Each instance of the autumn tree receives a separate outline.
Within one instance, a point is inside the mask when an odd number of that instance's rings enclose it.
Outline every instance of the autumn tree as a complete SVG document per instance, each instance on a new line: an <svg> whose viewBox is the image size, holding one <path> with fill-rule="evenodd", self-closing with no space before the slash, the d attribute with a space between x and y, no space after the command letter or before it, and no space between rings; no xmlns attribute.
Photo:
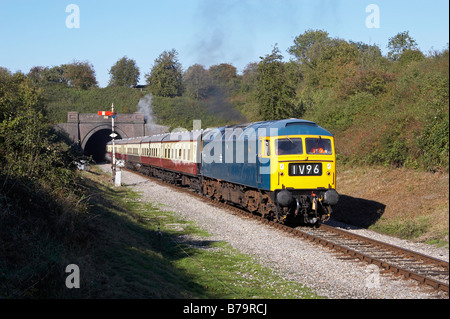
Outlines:
<svg viewBox="0 0 450 319"><path fill-rule="evenodd" d="M71 64L67 64L64 74L68 81L69 86L84 90L91 88L97 87L97 82L93 65L86 61L85 62L75 61Z"/></svg>
<svg viewBox="0 0 450 319"><path fill-rule="evenodd" d="M177 58L178 54L176 50L172 49L171 51L164 51L155 61L155 63L150 72L150 73L145 76L148 84L153 94L157 96L170 97L180 96L183 92L182 79L182 67Z"/></svg>
<svg viewBox="0 0 450 319"><path fill-rule="evenodd" d="M109 86L120 86L135 87L139 81L140 73L139 69L136 64L136 61L132 59L129 59L125 56L119 60L113 65L109 71L110 77Z"/></svg>

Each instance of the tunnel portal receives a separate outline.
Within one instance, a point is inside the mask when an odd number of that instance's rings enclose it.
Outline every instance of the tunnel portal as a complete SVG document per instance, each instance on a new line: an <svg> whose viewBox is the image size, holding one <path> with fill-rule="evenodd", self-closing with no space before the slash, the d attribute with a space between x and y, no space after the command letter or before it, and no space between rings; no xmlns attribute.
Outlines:
<svg viewBox="0 0 450 319"><path fill-rule="evenodd" d="M105 160L106 148L106 143L112 139L110 136L112 129L112 122L110 116L99 116L98 113L88 113L68 112L67 123L60 123L55 125L56 129L65 133L72 142L78 145L85 155L91 156L97 162L101 162ZM114 132L119 135L115 139L152 135L168 132L170 127L158 125L147 125L144 114L139 113L127 114L120 113L115 115Z"/></svg>
<svg viewBox="0 0 450 319"><path fill-rule="evenodd" d="M87 156L92 156L92 159L96 162L104 162L106 153L106 144L113 139L110 137L111 129L103 129L94 133L89 139L86 143L84 150L84 154ZM117 140L122 138L118 133Z"/></svg>

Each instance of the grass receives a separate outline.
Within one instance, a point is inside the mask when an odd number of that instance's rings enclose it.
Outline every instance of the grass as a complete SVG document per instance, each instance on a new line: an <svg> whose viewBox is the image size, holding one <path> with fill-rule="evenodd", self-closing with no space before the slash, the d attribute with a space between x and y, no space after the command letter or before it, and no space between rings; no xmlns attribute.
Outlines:
<svg viewBox="0 0 450 319"><path fill-rule="evenodd" d="M411 220L402 218L396 218L389 220L385 218L381 218L377 223L373 225L370 229L390 235L394 235L406 239L413 239L418 238L425 234L428 230L430 225L430 219L423 216Z"/></svg>
<svg viewBox="0 0 450 319"><path fill-rule="evenodd" d="M285 280L267 268L260 265L249 256L240 253L224 242L209 241L209 234L192 223L179 218L174 213L163 211L151 203L145 202L140 195L125 187L112 188L108 177L96 171L83 173L84 179L92 194L97 194L91 198L91 217L96 220L96 236L87 256L80 257L81 289L69 291L65 298L118 298L225 299L250 299L254 298L273 299L315 299L320 297L303 285Z"/></svg>

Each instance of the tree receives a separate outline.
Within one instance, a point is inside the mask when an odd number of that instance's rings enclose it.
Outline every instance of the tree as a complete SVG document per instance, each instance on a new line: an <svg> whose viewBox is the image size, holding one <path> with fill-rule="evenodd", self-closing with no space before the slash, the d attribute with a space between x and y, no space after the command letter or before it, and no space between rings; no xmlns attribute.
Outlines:
<svg viewBox="0 0 450 319"><path fill-rule="evenodd" d="M68 81L66 77L66 73L67 65L60 65L62 66L46 67L36 66L30 69L29 73L27 74L27 78L29 78L34 85L41 86L45 86L55 84L62 84L67 85Z"/></svg>
<svg viewBox="0 0 450 319"><path fill-rule="evenodd" d="M296 108L294 103L294 99L296 95L295 88L290 84L285 67L285 65L282 61L283 57L280 53L279 49L275 46L271 54L267 55L259 62L258 67L257 86L256 95L259 106L259 112L262 120L273 120L286 118L296 115Z"/></svg>
<svg viewBox="0 0 450 319"><path fill-rule="evenodd" d="M310 50L315 45L327 42L330 38L328 32L321 30L315 30L309 29L304 33L298 36L294 40L294 45L289 48L288 51L290 54L295 56L300 63L309 63L311 59L311 54Z"/></svg>
<svg viewBox="0 0 450 319"><path fill-rule="evenodd" d="M230 92L235 89L237 82L237 71L234 66L230 64L222 63L223 64L215 65L211 66L208 71L212 84L217 88L215 89L224 90Z"/></svg>
<svg viewBox="0 0 450 319"><path fill-rule="evenodd" d="M360 42L349 41L349 43L357 49L359 57L358 58L359 63L363 68L370 69L380 66L385 60L383 56L380 48L376 45L370 45Z"/></svg>
<svg viewBox="0 0 450 319"><path fill-rule="evenodd" d="M85 90L91 88L97 87L97 81L95 75L95 71L92 65L87 62L87 61L83 62L75 61L71 64L67 64L64 74L68 81L68 84L73 87Z"/></svg>
<svg viewBox="0 0 450 319"><path fill-rule="evenodd" d="M405 50L418 50L417 44L415 40L409 35L409 31L405 31L400 33L390 38L387 48L389 49L388 58L393 61L397 61Z"/></svg>
<svg viewBox="0 0 450 319"><path fill-rule="evenodd" d="M208 71L202 65L196 64L187 69L187 70L184 74L183 79L185 90L186 95L192 98L199 100L206 99L210 85L210 80L208 75Z"/></svg>
<svg viewBox="0 0 450 319"><path fill-rule="evenodd" d="M302 64L301 70L306 81L310 86L325 87L332 87L344 77L357 62L358 58L358 51L356 47L341 39L337 38L332 38L324 42L316 43L309 49L309 59L307 64Z"/></svg>
<svg viewBox="0 0 450 319"><path fill-rule="evenodd" d="M109 71L110 76L109 86L120 86L135 87L139 81L140 73L139 69L136 64L135 60L129 59L125 56L119 60L113 65Z"/></svg>
<svg viewBox="0 0 450 319"><path fill-rule="evenodd" d="M155 96L170 97L181 96L183 91L182 80L182 68L177 58L178 53L174 48L170 51L164 51L155 61L155 63L149 74L146 74L147 83L152 91Z"/></svg>

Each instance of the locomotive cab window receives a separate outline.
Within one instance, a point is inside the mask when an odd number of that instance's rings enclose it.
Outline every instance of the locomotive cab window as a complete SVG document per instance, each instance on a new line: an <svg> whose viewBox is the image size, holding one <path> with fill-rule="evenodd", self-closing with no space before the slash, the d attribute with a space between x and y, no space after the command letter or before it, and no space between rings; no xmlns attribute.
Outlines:
<svg viewBox="0 0 450 319"><path fill-rule="evenodd" d="M281 139L275 140L275 145L276 155L298 155L303 154L303 148L302 139L298 138L283 138Z"/></svg>
<svg viewBox="0 0 450 319"><path fill-rule="evenodd" d="M307 138L305 142L306 146L307 154L317 154L328 155L332 155L332 147L331 140L326 138L322 138L321 137L317 138Z"/></svg>

